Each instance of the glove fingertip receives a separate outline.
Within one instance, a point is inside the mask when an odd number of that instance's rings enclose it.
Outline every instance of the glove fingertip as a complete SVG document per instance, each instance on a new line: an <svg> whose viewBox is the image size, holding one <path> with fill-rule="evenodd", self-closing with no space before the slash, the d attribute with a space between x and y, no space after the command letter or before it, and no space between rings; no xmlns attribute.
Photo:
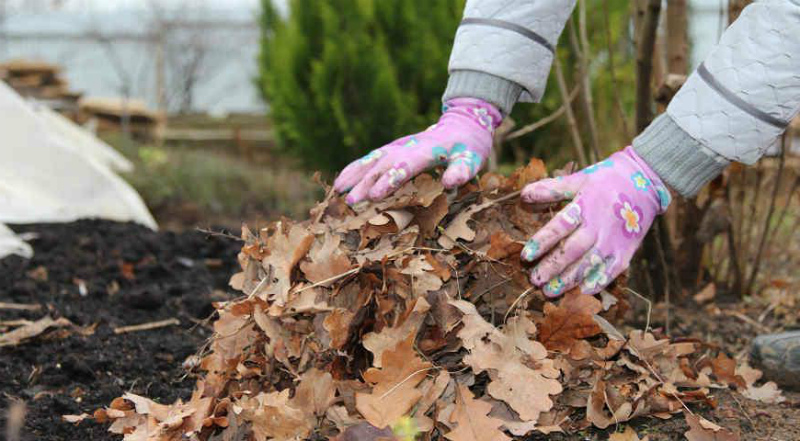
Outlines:
<svg viewBox="0 0 800 441"><path fill-rule="evenodd" d="M348 186L346 185L346 181L340 176L334 181L333 186L334 190L338 193L344 193L348 191L352 188L352 186Z"/></svg>
<svg viewBox="0 0 800 441"><path fill-rule="evenodd" d="M442 184L447 189L451 189L462 186L474 177L474 175L466 166L459 164L457 165L452 165L446 169L442 177Z"/></svg>
<svg viewBox="0 0 800 441"><path fill-rule="evenodd" d="M345 199L345 203L350 206L352 206L356 204L362 200L360 199L353 194L351 192Z"/></svg>
<svg viewBox="0 0 800 441"><path fill-rule="evenodd" d="M549 183L550 180L542 180L529 184L525 187L523 189L520 196L523 201L529 203L537 203L552 202L554 198Z"/></svg>
<svg viewBox="0 0 800 441"><path fill-rule="evenodd" d="M521 259L525 261L530 262L534 261L538 256L540 249L538 241L532 238L527 241L524 246L521 252Z"/></svg>

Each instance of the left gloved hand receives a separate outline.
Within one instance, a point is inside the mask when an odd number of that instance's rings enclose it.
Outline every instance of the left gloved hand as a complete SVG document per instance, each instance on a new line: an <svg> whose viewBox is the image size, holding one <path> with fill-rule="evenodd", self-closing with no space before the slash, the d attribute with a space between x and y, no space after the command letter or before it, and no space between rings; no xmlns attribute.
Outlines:
<svg viewBox="0 0 800 441"><path fill-rule="evenodd" d="M573 200L528 241L522 251L522 260L533 261L544 256L531 272L531 280L534 285L541 286L548 297L556 297L578 285L584 294L597 294L627 268L634 254L657 215L664 213L671 200L669 192L656 173L628 146L607 159L568 176L538 181L525 187L521 196L526 203L551 203L566 200Z"/></svg>

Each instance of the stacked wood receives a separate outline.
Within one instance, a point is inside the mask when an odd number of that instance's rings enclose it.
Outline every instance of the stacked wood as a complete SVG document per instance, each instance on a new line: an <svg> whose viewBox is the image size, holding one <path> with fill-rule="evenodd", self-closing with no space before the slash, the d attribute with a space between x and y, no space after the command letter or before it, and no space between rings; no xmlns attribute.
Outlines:
<svg viewBox="0 0 800 441"><path fill-rule="evenodd" d="M77 109L77 103L81 96L79 92L71 91L67 80L63 77L60 66L46 62L17 59L0 63L0 78L24 97L32 98L43 102L52 108L70 116L74 116Z"/></svg>
<svg viewBox="0 0 800 441"><path fill-rule="evenodd" d="M78 103L81 121L96 121L96 129L99 133L106 132L121 132L126 131L136 139L147 141L158 139L165 119L160 113L150 109L145 102L137 99L111 98L92 98L84 97Z"/></svg>

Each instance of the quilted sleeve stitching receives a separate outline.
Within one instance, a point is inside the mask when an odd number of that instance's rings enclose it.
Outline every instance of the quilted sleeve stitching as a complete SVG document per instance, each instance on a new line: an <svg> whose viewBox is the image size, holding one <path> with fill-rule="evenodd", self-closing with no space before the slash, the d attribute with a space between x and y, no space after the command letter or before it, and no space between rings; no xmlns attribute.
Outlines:
<svg viewBox="0 0 800 441"><path fill-rule="evenodd" d="M725 158L750 164L755 162L783 131L786 125L800 110L800 37L800 3L796 0L767 0L756 2L746 8L740 17L723 35L721 40L704 63L710 75L736 98L731 100L701 78L698 72L693 73L667 109L677 124L701 144ZM736 103L737 99L752 106L757 112L748 111ZM770 116L767 118L758 118L759 113Z"/></svg>

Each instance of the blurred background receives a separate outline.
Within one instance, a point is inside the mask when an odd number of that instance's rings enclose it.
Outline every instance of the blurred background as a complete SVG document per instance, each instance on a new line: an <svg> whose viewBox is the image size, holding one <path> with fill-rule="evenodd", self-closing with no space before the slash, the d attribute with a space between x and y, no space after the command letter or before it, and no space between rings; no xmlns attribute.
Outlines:
<svg viewBox="0 0 800 441"><path fill-rule="evenodd" d="M64 115L126 156L135 168L120 174L138 191L162 228L178 230L218 224L235 229L243 220L255 226L283 215L302 218L323 190L313 177L316 171L327 183L347 162L399 136L421 130L437 118L446 81L450 46L462 14L463 0L113 0L0 0L0 73L5 82L23 96ZM639 36L648 19L645 0L580 1L558 44L558 59L541 105L519 105L498 132L491 169L505 173L535 157L543 158L552 170L569 162L588 163L626 145L668 101L747 2L738 0L682 0L665 2L656 20L656 39L649 45ZM739 296L757 289L781 286L797 266L798 204L798 130L792 130L756 168L734 167L695 200L678 201L657 230L658 244L644 250L651 286L699 286L711 280ZM638 58L647 58L650 70L645 81ZM637 95L637 79L648 86Z"/></svg>

